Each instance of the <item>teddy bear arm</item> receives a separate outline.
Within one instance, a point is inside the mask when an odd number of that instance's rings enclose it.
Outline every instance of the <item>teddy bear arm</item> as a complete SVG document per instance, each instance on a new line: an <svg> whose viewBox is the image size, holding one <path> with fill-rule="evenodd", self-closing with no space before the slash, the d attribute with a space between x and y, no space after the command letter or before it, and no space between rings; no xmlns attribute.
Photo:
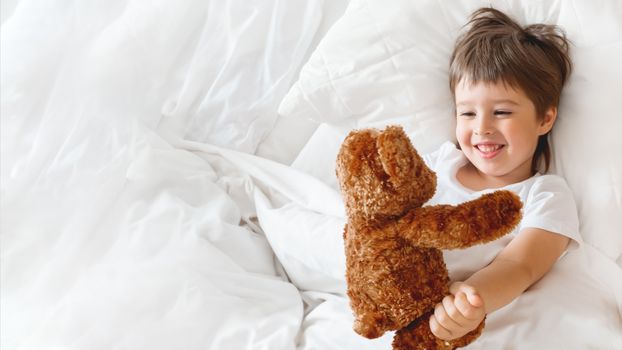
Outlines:
<svg viewBox="0 0 622 350"><path fill-rule="evenodd" d="M430 247L440 249L459 249L492 241L510 232L520 221L522 204L516 195L508 191L498 191L480 197L471 201L463 203L457 206L443 205L426 206L412 210L399 221L398 228L400 235L421 247Z"/></svg>
<svg viewBox="0 0 622 350"><path fill-rule="evenodd" d="M423 207L412 210L401 219L399 221L397 230L400 236L412 242L412 244L422 248L452 249L459 248L461 239L464 234L464 225L458 225L454 218L457 208L449 205L436 205L432 206Z"/></svg>

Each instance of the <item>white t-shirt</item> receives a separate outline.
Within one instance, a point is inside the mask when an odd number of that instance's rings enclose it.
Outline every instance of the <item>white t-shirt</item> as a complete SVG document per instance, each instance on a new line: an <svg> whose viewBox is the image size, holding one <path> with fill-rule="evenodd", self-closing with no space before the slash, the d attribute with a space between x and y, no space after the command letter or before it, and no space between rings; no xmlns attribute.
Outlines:
<svg viewBox="0 0 622 350"><path fill-rule="evenodd" d="M465 280L472 274L489 264L506 245L525 228L529 227L542 229L569 237L571 240L568 249L576 249L582 242L579 232L579 224L576 206L572 193L563 178L555 175L543 175L537 174L521 182L509 185L502 188L474 191L464 187L456 178L457 171L469 161L466 157L452 142L446 142L436 151L422 157L426 163L437 175L437 187L435 195L424 205L446 204L455 205L478 198L483 194L502 189L512 191L518 195L523 203L523 218L515 230L495 241L461 250L444 251L444 255L451 280Z"/></svg>

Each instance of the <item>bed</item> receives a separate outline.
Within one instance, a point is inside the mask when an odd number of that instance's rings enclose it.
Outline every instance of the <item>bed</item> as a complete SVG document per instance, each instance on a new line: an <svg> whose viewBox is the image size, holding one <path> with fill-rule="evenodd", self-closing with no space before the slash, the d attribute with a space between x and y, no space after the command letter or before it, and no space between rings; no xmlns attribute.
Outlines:
<svg viewBox="0 0 622 350"><path fill-rule="evenodd" d="M150 1L125 0L62 1L1 0L1 237L0 349L259 349L274 350L389 349L392 333L371 341L352 332L352 317L345 294L343 243L340 236L345 217L333 170L336 151L348 131L354 128L402 124L422 154L453 138L452 100L447 85L447 64L452 44L468 14L488 1L329 0L325 1L290 0ZM506 0L491 3L521 21L556 23L564 28L573 42L574 72L562 97L559 120L552 138L554 161L552 172L565 176L576 197L584 245L560 258L552 271L515 301L490 316L484 334L467 349L622 349L622 168L618 87L622 82L622 3L616 1Z"/></svg>

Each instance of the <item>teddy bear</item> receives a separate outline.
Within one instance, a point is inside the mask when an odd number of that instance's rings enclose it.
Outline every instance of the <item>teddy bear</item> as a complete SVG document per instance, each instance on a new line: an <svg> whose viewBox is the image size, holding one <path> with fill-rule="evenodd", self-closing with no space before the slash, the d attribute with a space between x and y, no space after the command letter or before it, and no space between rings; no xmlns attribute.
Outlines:
<svg viewBox="0 0 622 350"><path fill-rule="evenodd" d="M501 190L483 195L477 199L454 206L450 205L423 206L436 192L436 174L428 168L400 126L388 126L383 130L371 129L353 130L343 141L337 157L336 170L348 220L343 231L346 260L347 293L355 319L353 329L366 338L376 338L388 331L396 331L392 342L393 349L453 349L466 346L479 336L484 326L484 321L473 331L460 338L448 341L435 338L429 327L429 319L436 304L449 294L449 278L441 249L460 249L492 241L510 232L520 222L522 204L518 196L509 191Z"/></svg>

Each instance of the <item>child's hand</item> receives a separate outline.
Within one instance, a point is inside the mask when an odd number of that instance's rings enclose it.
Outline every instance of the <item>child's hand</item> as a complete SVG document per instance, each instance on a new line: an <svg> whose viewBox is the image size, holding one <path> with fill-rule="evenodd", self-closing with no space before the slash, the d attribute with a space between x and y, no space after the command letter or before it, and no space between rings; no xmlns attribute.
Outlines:
<svg viewBox="0 0 622 350"><path fill-rule="evenodd" d="M441 303L437 304L429 322L432 333L437 337L444 340L451 340L462 336L475 329L481 323L485 316L484 302L475 289L475 288L462 282L454 282L450 287L450 291L451 295L446 296Z"/></svg>

